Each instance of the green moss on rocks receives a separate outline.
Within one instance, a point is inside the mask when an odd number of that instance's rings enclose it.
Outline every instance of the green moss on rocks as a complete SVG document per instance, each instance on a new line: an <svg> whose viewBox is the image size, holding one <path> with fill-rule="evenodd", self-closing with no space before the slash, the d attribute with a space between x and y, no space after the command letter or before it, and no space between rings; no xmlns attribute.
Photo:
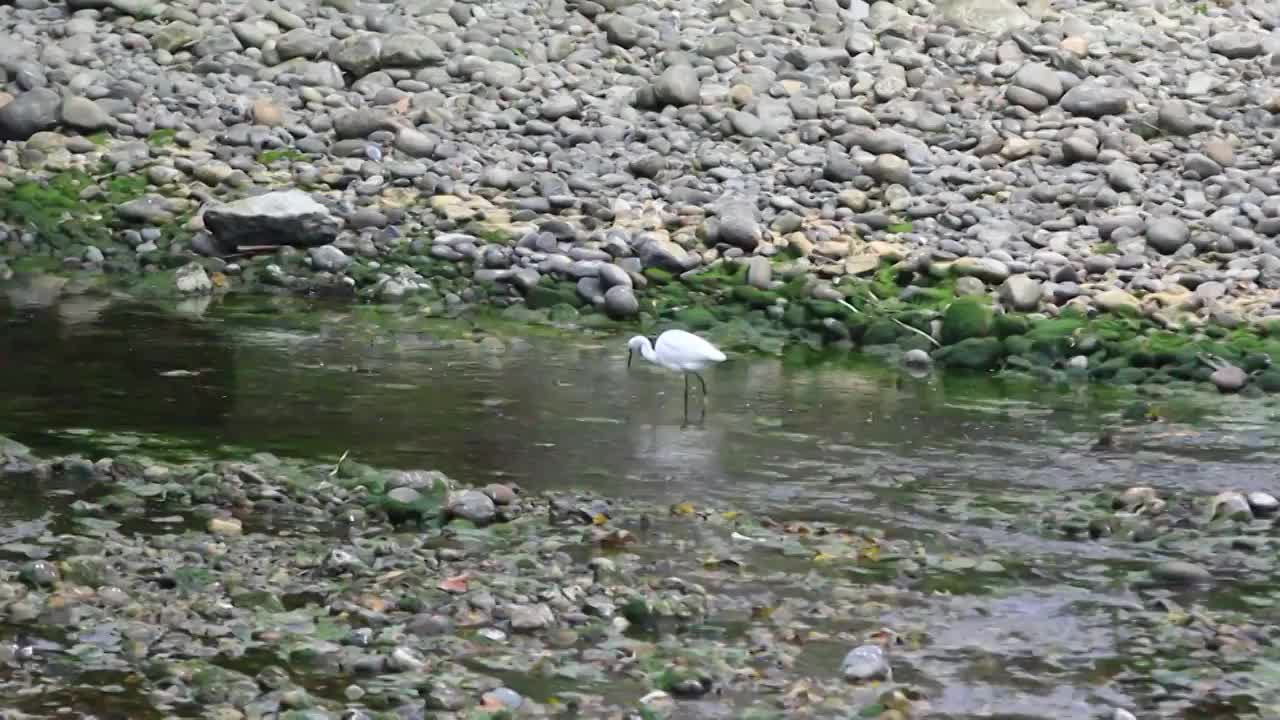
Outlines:
<svg viewBox="0 0 1280 720"><path fill-rule="evenodd" d="M886 345L896 343L899 334L903 332L896 324L886 318L878 318L870 321L862 337L862 344L867 345Z"/></svg>
<svg viewBox="0 0 1280 720"><path fill-rule="evenodd" d="M675 315L675 320L686 328L691 331L699 331L709 329L716 325L716 318L707 308L701 307L689 307L676 312Z"/></svg>
<svg viewBox="0 0 1280 720"><path fill-rule="evenodd" d="M998 366L1006 351L1000 339L989 337L972 337L944 347L935 353L934 357L939 364L948 367L984 371L993 369Z"/></svg>
<svg viewBox="0 0 1280 720"><path fill-rule="evenodd" d="M1270 393L1275 393L1280 392L1280 367L1272 367L1265 370L1258 375L1256 379L1257 385L1263 390Z"/></svg>
<svg viewBox="0 0 1280 720"><path fill-rule="evenodd" d="M795 328L801 328L807 325L809 318L808 312L804 304L796 302L788 304L783 316L783 321L788 327Z"/></svg>
<svg viewBox="0 0 1280 720"><path fill-rule="evenodd" d="M993 322L993 335L1004 339L1012 336L1024 335L1030 330L1031 322L1026 316L1012 313L1002 313L995 316Z"/></svg>
<svg viewBox="0 0 1280 720"><path fill-rule="evenodd" d="M1114 374L1113 377L1114 382L1121 384L1140 384L1145 381L1150 374L1150 370L1138 367L1126 367L1118 369Z"/></svg>
<svg viewBox="0 0 1280 720"><path fill-rule="evenodd" d="M933 287L916 287L908 300L909 304L932 308L941 309L956 300L954 292L947 284Z"/></svg>
<svg viewBox="0 0 1280 720"><path fill-rule="evenodd" d="M101 181L81 170L58 172L44 180L20 179L14 182L13 190L0 195L0 221L18 228L34 232L44 245L51 246L68 255L75 256L89 246L103 248L110 244L114 230L122 224L114 209L119 205L142 196L147 188L146 178L138 174L111 176Z"/></svg>
<svg viewBox="0 0 1280 720"><path fill-rule="evenodd" d="M836 302L819 300L810 300L807 304L810 311L815 317L822 318L835 318L843 320L851 313L848 309Z"/></svg>
<svg viewBox="0 0 1280 720"><path fill-rule="evenodd" d="M308 156L304 153L292 148L281 148L283 149L266 150L259 153L256 158L258 163L264 165L270 165L281 160L285 160L296 162L306 160Z"/></svg>
<svg viewBox="0 0 1280 720"><path fill-rule="evenodd" d="M991 333L993 321L993 311L985 299L967 297L957 299L946 310L943 316L941 338L944 345L951 345L967 339L984 337Z"/></svg>
<svg viewBox="0 0 1280 720"><path fill-rule="evenodd" d="M532 309L550 308L563 304L576 308L582 306L582 301L573 287L566 284L540 284L530 289L526 297L526 305Z"/></svg>
<svg viewBox="0 0 1280 720"><path fill-rule="evenodd" d="M1064 315L1060 317L1048 319L1033 323L1026 335L1031 341L1033 350L1050 358L1061 358L1074 354L1076 334L1086 326L1088 320L1078 315Z"/></svg>
<svg viewBox="0 0 1280 720"><path fill-rule="evenodd" d="M774 304L778 298L775 292L766 291L750 286L738 286L733 288L731 296L735 301L743 303L754 309L761 309L766 308Z"/></svg>
<svg viewBox="0 0 1280 720"><path fill-rule="evenodd" d="M675 277L668 271L660 268L652 267L643 270L643 276L652 284L661 286L670 284L675 281Z"/></svg>
<svg viewBox="0 0 1280 720"><path fill-rule="evenodd" d="M164 128L153 131L147 138L147 143L154 147L164 147L173 144L177 131L170 128Z"/></svg>
<svg viewBox="0 0 1280 720"><path fill-rule="evenodd" d="M1004 338L1002 341L1007 355L1025 357L1030 356L1033 352L1033 344L1031 339L1022 335L1012 335Z"/></svg>

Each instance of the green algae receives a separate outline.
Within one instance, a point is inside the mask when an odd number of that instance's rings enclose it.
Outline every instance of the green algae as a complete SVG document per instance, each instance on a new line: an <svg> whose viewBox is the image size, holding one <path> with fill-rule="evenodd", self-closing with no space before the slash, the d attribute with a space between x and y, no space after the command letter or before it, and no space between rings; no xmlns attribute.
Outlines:
<svg viewBox="0 0 1280 720"><path fill-rule="evenodd" d="M146 142L153 147L165 147L171 145L175 142L177 130L169 128L162 128L154 131L148 135Z"/></svg>
<svg viewBox="0 0 1280 720"><path fill-rule="evenodd" d="M941 339L944 344L955 344L967 339L984 337L991 332L994 319L989 302L986 298L966 297L955 300L947 309L943 317Z"/></svg>
<svg viewBox="0 0 1280 720"><path fill-rule="evenodd" d="M256 160L259 164L266 165L270 165L282 160L286 160L296 162L303 161L309 158L307 154L291 148L280 148L282 149L265 150L261 152L256 156Z"/></svg>
<svg viewBox="0 0 1280 720"><path fill-rule="evenodd" d="M111 243L115 229L123 224L116 211L117 206L145 195L147 184L146 178L140 174L108 175L98 178L80 170L58 172L44 180L22 179L15 181L13 191L0 196L0 221L33 232L40 241L44 250L58 250L77 257L89 246L105 247Z"/></svg>

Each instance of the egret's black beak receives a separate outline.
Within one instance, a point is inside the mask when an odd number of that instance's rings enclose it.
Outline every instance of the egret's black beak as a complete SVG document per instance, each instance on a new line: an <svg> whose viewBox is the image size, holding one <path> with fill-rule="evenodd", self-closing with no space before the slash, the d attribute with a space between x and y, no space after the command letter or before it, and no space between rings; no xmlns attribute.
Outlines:
<svg viewBox="0 0 1280 720"><path fill-rule="evenodd" d="M627 368L630 369L634 353L634 351L629 348L628 353Z"/></svg>

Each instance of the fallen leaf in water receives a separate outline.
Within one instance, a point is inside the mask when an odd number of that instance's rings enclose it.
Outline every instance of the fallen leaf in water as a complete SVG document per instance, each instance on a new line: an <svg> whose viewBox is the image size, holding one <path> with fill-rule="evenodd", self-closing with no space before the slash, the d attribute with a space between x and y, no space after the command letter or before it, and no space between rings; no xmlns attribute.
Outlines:
<svg viewBox="0 0 1280 720"><path fill-rule="evenodd" d="M443 579L438 585L438 589L452 593L465 593L468 589L469 574L462 574Z"/></svg>
<svg viewBox="0 0 1280 720"><path fill-rule="evenodd" d="M635 538L629 531L622 529L605 530L605 529L594 527L589 529L590 540L595 543L605 547L619 547L636 542Z"/></svg>
<svg viewBox="0 0 1280 720"><path fill-rule="evenodd" d="M608 521L608 517L602 513L597 513L592 516L592 523L597 526L606 524Z"/></svg>
<svg viewBox="0 0 1280 720"><path fill-rule="evenodd" d="M672 506L671 511L673 515L690 515L694 513L695 509L692 503L686 501Z"/></svg>

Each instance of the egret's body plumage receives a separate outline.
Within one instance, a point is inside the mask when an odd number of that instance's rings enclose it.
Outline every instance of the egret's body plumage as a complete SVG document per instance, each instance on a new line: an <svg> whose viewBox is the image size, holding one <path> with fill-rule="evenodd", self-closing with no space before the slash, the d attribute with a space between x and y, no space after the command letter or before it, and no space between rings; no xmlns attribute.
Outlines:
<svg viewBox="0 0 1280 720"><path fill-rule="evenodd" d="M671 371L681 373L685 380L684 410L686 419L688 414L689 374L694 375L699 381L705 403L706 383L699 372L726 359L725 354L703 338L683 330L673 329L660 334L654 344L645 336L633 336L628 343L628 367L634 354L638 352L648 361Z"/></svg>

